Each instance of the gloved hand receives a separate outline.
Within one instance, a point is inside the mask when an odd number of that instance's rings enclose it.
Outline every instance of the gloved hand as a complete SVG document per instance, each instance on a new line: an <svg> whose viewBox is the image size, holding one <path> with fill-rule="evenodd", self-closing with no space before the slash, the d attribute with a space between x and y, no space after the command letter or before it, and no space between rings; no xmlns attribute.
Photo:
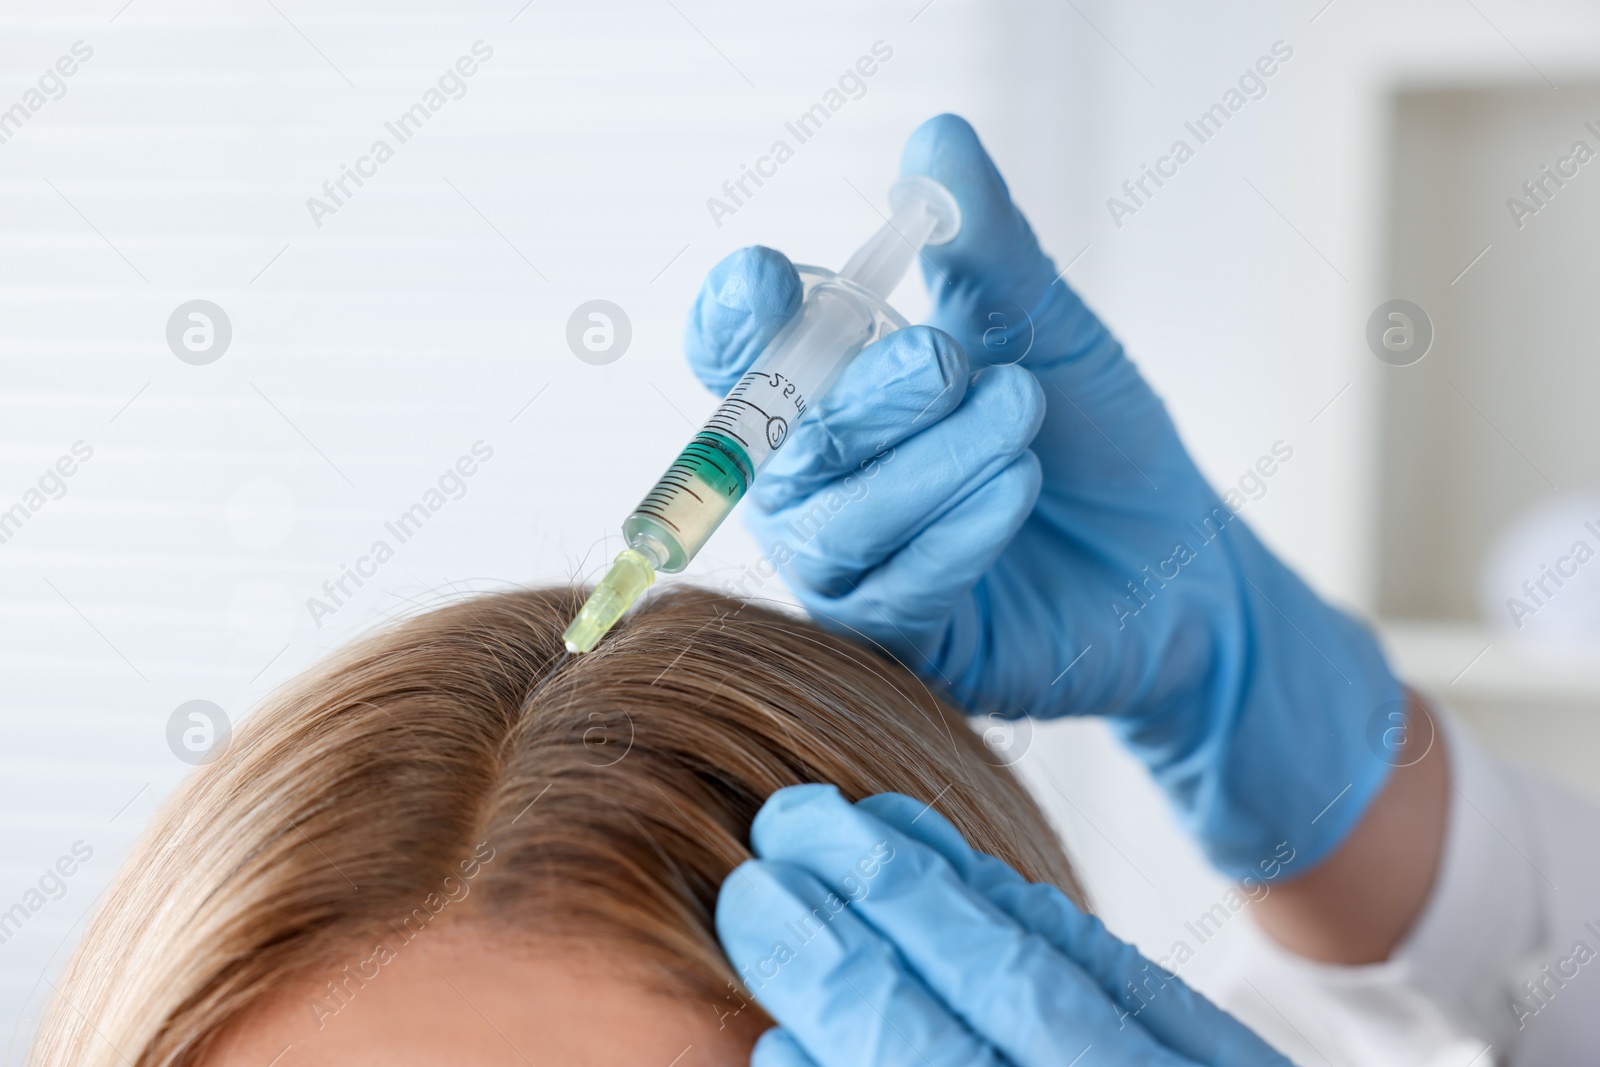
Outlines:
<svg viewBox="0 0 1600 1067"><path fill-rule="evenodd" d="M1403 696L1369 631L1324 603L1260 543L1197 471L1164 408L1113 337L1056 273L969 125L947 114L920 126L904 150L901 173L930 175L951 190L963 210L960 235L923 255L934 307L930 326L906 328L863 350L752 487L746 514L801 603L823 622L864 634L943 687L974 714L1103 714L1154 775L1217 867L1237 877L1255 873L1285 841L1308 869L1343 841L1387 779L1390 766L1366 740L1368 722ZM797 307L801 288L788 259L757 246L734 253L712 270L685 332L689 361L708 387L725 392Z"/></svg>
<svg viewBox="0 0 1600 1067"><path fill-rule="evenodd" d="M882 794L850 805L832 786L810 785L782 789L769 798L752 825L752 846L759 856L730 873L720 890L715 923L724 948L747 987L780 1026L763 1034L751 1058L752 1067L930 1067L934 1065L1068 1067L1093 1048L1087 1062L1124 1065L1285 1065L1289 1062L1228 1015L1107 931L1051 885L1031 884L996 858L973 851L949 822L922 803L900 794Z"/></svg>

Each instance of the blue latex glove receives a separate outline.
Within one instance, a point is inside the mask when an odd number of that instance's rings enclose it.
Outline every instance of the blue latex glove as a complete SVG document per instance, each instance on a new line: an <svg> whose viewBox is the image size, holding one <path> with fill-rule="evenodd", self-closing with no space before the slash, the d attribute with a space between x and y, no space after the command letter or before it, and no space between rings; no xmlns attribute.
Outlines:
<svg viewBox="0 0 1600 1067"><path fill-rule="evenodd" d="M724 948L743 981L780 1027L763 1034L751 1058L752 1067L1000 1067L1069 1067L1093 1049L1087 1063L1127 1065L1285 1065L1289 1063L1230 1016L1108 932L1052 886L1030 883L998 859L973 851L950 823L926 805L900 794L882 794L851 805L832 786L810 785L782 789L768 799L751 828L752 847L761 858L746 862L724 880L715 919Z"/></svg>
<svg viewBox="0 0 1600 1067"><path fill-rule="evenodd" d="M951 190L963 209L961 233L923 256L933 302L932 325L901 330L862 351L752 487L746 515L802 605L824 622L864 634L943 687L974 714L1104 714L1168 793L1185 825L1224 873L1255 876L1285 842L1306 870L1341 844L1386 780L1390 767L1365 740L1369 719L1391 710L1403 693L1368 630L1322 601L1259 542L1197 471L1164 408L1114 338L1056 273L969 125L947 114L920 126L904 149L902 173L930 175ZM734 253L715 268L703 286L686 332L688 359L704 383L721 393L734 382L798 305L800 286L788 259L758 246Z"/></svg>

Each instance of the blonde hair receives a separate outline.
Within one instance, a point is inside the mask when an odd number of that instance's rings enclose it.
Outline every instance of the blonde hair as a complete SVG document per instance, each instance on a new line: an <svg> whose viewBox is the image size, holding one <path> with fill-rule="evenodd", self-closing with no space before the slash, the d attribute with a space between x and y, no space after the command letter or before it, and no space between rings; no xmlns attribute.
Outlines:
<svg viewBox="0 0 1600 1067"><path fill-rule="evenodd" d="M425 613L351 645L274 694L249 718L222 759L196 770L170 797L115 880L68 965L33 1049L37 1067L174 1067L194 1063L227 1025L290 981L328 977L322 1011L336 1011L384 961L369 945L394 951L429 923L470 917L545 936L626 945L673 996L724 1003L736 978L717 944L711 919L720 882L748 853L747 828L765 796L792 783L831 781L850 798L896 790L933 803L978 847L1082 900L1071 870L1040 810L952 709L897 662L772 609L688 589L655 597L623 622L594 654L563 659L559 631L581 602L582 590L551 589L481 596Z"/></svg>

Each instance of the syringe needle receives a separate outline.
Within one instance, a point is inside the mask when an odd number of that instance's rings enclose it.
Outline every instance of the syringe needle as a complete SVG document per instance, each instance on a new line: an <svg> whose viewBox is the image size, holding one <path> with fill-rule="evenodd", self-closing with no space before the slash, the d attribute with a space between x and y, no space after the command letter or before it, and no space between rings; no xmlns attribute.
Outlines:
<svg viewBox="0 0 1600 1067"><path fill-rule="evenodd" d="M620 553L605 576L597 585L563 635L568 653L588 653L604 635L654 582L655 570L649 559L630 547Z"/></svg>

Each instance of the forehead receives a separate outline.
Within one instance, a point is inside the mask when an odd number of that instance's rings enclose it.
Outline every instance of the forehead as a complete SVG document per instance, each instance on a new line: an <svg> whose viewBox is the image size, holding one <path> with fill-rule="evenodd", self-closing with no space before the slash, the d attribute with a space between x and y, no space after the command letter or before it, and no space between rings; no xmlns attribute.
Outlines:
<svg viewBox="0 0 1600 1067"><path fill-rule="evenodd" d="M201 1067L442 1067L526 1067L530 1064L564 1063L596 1067L672 1063L677 1067L729 1067L746 1064L759 1028L752 1010L730 1015L738 1000L719 1005L674 999L654 990L616 954L547 942L505 941L481 925L464 923L430 931L396 950L354 946L345 959L287 987L236 1023L202 1061Z"/></svg>

